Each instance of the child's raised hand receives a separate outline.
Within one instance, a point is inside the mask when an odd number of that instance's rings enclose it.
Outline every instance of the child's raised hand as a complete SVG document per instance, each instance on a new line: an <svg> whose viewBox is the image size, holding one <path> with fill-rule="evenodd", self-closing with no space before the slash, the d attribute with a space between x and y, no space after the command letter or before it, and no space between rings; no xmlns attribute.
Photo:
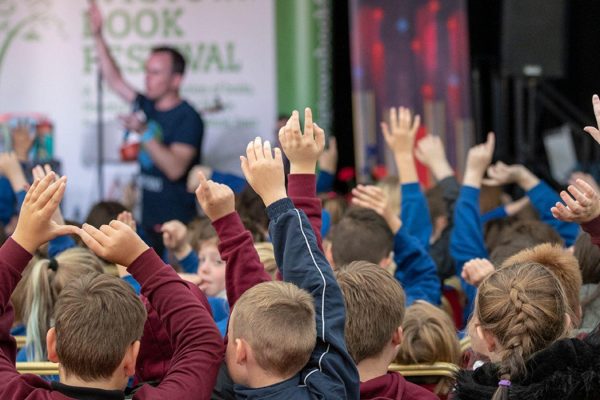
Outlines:
<svg viewBox="0 0 600 400"><path fill-rule="evenodd" d="M177 253L183 250L187 243L187 226L180 221L176 220L172 220L162 224L161 229L163 240L164 245L169 251Z"/></svg>
<svg viewBox="0 0 600 400"><path fill-rule="evenodd" d="M487 259L476 258L472 259L464 264L461 276L466 282L474 286L478 286L486 277L495 271L494 265Z"/></svg>
<svg viewBox="0 0 600 400"><path fill-rule="evenodd" d="M195 191L197 200L207 216L212 221L217 220L235 211L235 197L231 188L227 185L216 183L211 180L207 180L205 175L200 171L198 171L198 175L199 185Z"/></svg>
<svg viewBox="0 0 600 400"><path fill-rule="evenodd" d="M278 200L287 197L281 150L276 147L273 152L269 141L262 142L261 138L257 137L256 139L248 144L246 151L246 157L241 156L241 167L245 177L248 182L255 191L262 199L264 203L267 207Z"/></svg>
<svg viewBox="0 0 600 400"><path fill-rule="evenodd" d="M59 176L54 172L49 164L45 164L44 167L37 165L32 169L32 174L33 178L41 180L48 175L52 173L55 175L55 181L59 179ZM64 225L64 219L59 206L55 212L52 218L56 223L60 225Z"/></svg>
<svg viewBox="0 0 600 400"><path fill-rule="evenodd" d="M328 141L328 147L324 150L319 158L319 166L320 170L330 173L330 174L335 175L337 169L338 155L337 146L337 142L335 137L330 137Z"/></svg>
<svg viewBox="0 0 600 400"><path fill-rule="evenodd" d="M12 237L18 244L30 253L33 254L40 245L58 236L79 233L79 228L69 225L61 225L56 223L52 218L60 203L64 194L66 186L66 176L56 180L54 173L50 173L41 180L36 179L26 195L20 212L18 222Z"/></svg>
<svg viewBox="0 0 600 400"><path fill-rule="evenodd" d="M439 181L449 176L453 175L453 171L449 163L446 155L443 140L438 136L432 135L428 135L417 143L415 154L416 158L422 163L427 166L437 180Z"/></svg>
<svg viewBox="0 0 600 400"><path fill-rule="evenodd" d="M117 217L117 220L122 222L129 226L134 232L137 232L137 228L136 223L131 212L127 211L122 211L124 212L119 213Z"/></svg>
<svg viewBox="0 0 600 400"><path fill-rule="evenodd" d="M290 162L290 173L297 174L314 174L319 157L324 150L325 142L325 137L324 130L312 121L312 112L310 108L305 108L305 115L304 134L300 130L299 112L293 111L292 115L285 126L280 129L278 137L283 150Z"/></svg>
<svg viewBox="0 0 600 400"><path fill-rule="evenodd" d="M506 164L501 161L499 161L494 164L490 165L487 169L487 174L488 178L483 179L483 183L488 186L501 186L511 184L517 182L522 174L525 167L519 164L509 165Z"/></svg>
<svg viewBox="0 0 600 400"><path fill-rule="evenodd" d="M391 230L395 233L401 228L401 221L399 217L392 212L385 192L380 187L369 185L359 185L352 190L353 197L352 200L352 204L361 207L372 209L384 218L388 224Z"/></svg>
<svg viewBox="0 0 600 400"><path fill-rule="evenodd" d="M468 153L465 174L463 180L463 185L467 185L475 187L480 187L485 172L492 160L495 146L495 134L492 132L488 133L486 142L472 147Z"/></svg>
<svg viewBox="0 0 600 400"><path fill-rule="evenodd" d="M568 192L562 191L560 195L565 204L558 203L550 209L554 217L562 221L568 222L585 223L590 221L600 216L600 197L588 183L581 179L577 179L574 185L569 185Z"/></svg>
<svg viewBox="0 0 600 400"><path fill-rule="evenodd" d="M588 126L584 128L584 131L591 135L596 141L596 142L600 143L600 130L597 128L600 128L600 99L598 95L594 94L592 100L594 113L597 123L598 127Z"/></svg>
<svg viewBox="0 0 600 400"><path fill-rule="evenodd" d="M14 152L7 153L0 153L0 175L4 176L9 180L15 192L26 189L27 183L23 170L17 156Z"/></svg>
<svg viewBox="0 0 600 400"><path fill-rule="evenodd" d="M420 125L420 115L415 115L414 120L410 108L400 107L398 109L390 108L390 118L389 125L385 122L381 122L381 126L384 138L386 142L395 155L403 154L412 155L416 135Z"/></svg>
<svg viewBox="0 0 600 400"><path fill-rule="evenodd" d="M80 232L80 236L84 242L94 253L102 258L114 263L128 267L143 253L150 247L126 224L117 220L113 220L107 225L103 225L98 229L88 224L84 224Z"/></svg>

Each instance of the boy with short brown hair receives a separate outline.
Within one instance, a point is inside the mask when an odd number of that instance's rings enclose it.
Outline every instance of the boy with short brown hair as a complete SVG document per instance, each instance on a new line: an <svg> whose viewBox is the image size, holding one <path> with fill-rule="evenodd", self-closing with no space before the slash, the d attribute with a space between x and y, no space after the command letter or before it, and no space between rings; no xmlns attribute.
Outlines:
<svg viewBox="0 0 600 400"><path fill-rule="evenodd" d="M84 277L67 285L62 291L55 316L56 326L49 331L47 337L49 359L59 364L60 383L50 383L34 375L19 375L14 366L16 346L9 333L13 317L9 298L32 254L40 245L57 236L78 233L92 251L105 259L125 266L142 286L142 292L150 301L164 325L174 347L174 352L168 372L156 388L145 384L134 394L133 399L168 398L189 398L190 394L202 398L209 397L222 356L222 342L208 310L183 281L125 223L114 221L97 229L85 224L83 229L59 225L51 220L65 191L65 177L55 182L55 175L51 173L41 180L36 180L26 195L15 232L0 250L0 330L0 398L8 399L124 398L124 391L130 376L134 374L145 315L144 308L132 289L119 279L98 274Z"/></svg>
<svg viewBox="0 0 600 400"><path fill-rule="evenodd" d="M246 156L242 158L242 169L249 183L265 203L270 220L270 234L273 241L276 260L284 280L298 286L297 293L282 299L280 295L274 296L271 285L282 286L281 282L262 283L249 289L238 300L230 318L226 359L229 372L236 383L235 392L237 398L334 399L358 399L358 374L351 358L347 351L343 335L345 314L342 296L331 269L317 244L317 237L304 213L294 207L286 192L281 151L277 148L273 156L270 144L258 138L248 145ZM272 363L258 362L266 356L265 346L252 345L253 337L260 329L244 312L245 302L260 299L262 311L266 314L272 306L281 310L286 308L290 298L302 297L302 289L310 293L315 305L315 319L309 330L317 336L308 336L313 347L307 352L308 362L301 366L297 363L285 371ZM304 143L315 154L323 150L324 131L313 124L310 110L306 110L304 135L300 132L297 112L292 116L290 130L279 131L282 144L288 140ZM299 338L297 321L288 314L267 336L274 340L302 343L306 338ZM295 164L299 169L291 172L296 174L305 169L307 174L314 171L313 156L308 156L303 168L301 162ZM244 320L249 321L246 329L239 329L238 321L244 325ZM290 357L289 346L280 357ZM306 352L300 344L298 355ZM305 152L300 146L296 150Z"/></svg>
<svg viewBox="0 0 600 400"><path fill-rule="evenodd" d="M395 359L403 338L402 326L405 310L404 304L405 300L404 292L397 280L386 271L376 264L364 261L358 261L347 265L336 271L336 278L344 297L347 315L345 334L348 350L356 363L360 377L360 399L438 399L435 395L425 389L406 381L398 372L388 372L388 366Z"/></svg>

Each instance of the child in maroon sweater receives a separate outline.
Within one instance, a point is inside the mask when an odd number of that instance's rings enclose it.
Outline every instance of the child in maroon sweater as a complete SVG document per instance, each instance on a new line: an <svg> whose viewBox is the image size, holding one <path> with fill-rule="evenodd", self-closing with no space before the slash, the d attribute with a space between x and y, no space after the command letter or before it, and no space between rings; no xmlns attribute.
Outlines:
<svg viewBox="0 0 600 400"><path fill-rule="evenodd" d="M75 227L58 225L50 220L64 193L65 177L53 183L54 173L40 181L36 181L27 194L14 235L0 250L0 371L0 398L5 399L69 399L73 398L122 399L127 382L134 371L146 314L143 305L130 287L119 279L100 274L91 274L72 282L63 289L55 310L55 327L49 330L47 338L49 359L59 363L60 383L49 383L34 375L19 375L14 366L16 346L9 334L13 316L9 298L32 254L40 245L59 235L78 233L90 248L105 259L127 266L129 271L142 285L142 292L149 300L163 322L175 349L169 369L158 387L144 386L132 397L139 399L190 398L208 398L222 357L223 345L209 312L181 279L125 224L115 221L99 230L87 225L81 230Z"/></svg>

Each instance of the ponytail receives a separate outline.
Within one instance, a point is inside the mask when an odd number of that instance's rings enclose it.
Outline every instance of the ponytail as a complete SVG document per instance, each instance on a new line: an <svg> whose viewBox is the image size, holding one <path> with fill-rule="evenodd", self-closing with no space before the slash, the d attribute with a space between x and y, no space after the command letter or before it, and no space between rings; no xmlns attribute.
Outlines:
<svg viewBox="0 0 600 400"><path fill-rule="evenodd" d="M24 315L24 322L27 328L26 339L26 352L28 361L47 361L47 354L45 338L50 325L55 300L56 296L52 287L52 281L56 273L49 268L49 260L41 260L33 265L29 280L26 297L26 303Z"/></svg>

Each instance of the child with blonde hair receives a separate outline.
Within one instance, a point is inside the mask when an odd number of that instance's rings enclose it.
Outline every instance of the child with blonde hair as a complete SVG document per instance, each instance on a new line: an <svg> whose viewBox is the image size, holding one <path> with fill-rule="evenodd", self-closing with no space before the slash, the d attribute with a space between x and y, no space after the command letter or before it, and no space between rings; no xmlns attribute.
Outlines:
<svg viewBox="0 0 600 400"><path fill-rule="evenodd" d="M570 310L563 287L555 275L542 264L530 262L521 264L517 263L497 270L484 280L479 287L474 309L474 313L469 325L469 333L473 340L473 350L489 357L491 361L474 371L462 371L457 375L456 399L485 399L500 400L512 398L542 398L533 396L541 390L532 383L539 379L544 385L552 385L550 377L539 377L538 369L555 367L547 363L550 356L559 357L549 349L544 356L543 351L567 335L570 327Z"/></svg>
<svg viewBox="0 0 600 400"><path fill-rule="evenodd" d="M432 364L436 362L444 362L459 365L461 361L461 353L460 346L453 323L449 316L441 309L423 301L418 301L407 308L402 326L404 337L397 355L395 362L399 364ZM438 395L447 395L451 387L451 382L445 378L434 382L414 379L410 380L431 390Z"/></svg>

